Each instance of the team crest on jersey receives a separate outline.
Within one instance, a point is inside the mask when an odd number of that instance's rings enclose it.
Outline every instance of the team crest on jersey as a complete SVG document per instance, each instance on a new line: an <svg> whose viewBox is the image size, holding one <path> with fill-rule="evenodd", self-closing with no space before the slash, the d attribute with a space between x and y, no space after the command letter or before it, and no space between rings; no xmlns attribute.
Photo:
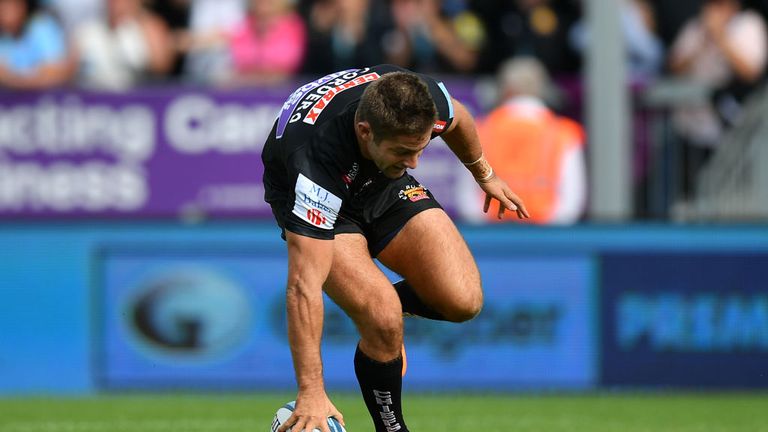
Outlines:
<svg viewBox="0 0 768 432"><path fill-rule="evenodd" d="M333 229L337 216L342 204L342 200L335 195L314 182L302 174L299 174L295 188L295 201L293 210L293 214L305 221L319 228L329 230Z"/></svg>
<svg viewBox="0 0 768 432"><path fill-rule="evenodd" d="M409 200L412 202L416 202L425 199L429 199L426 188L421 185L416 186L414 185L408 185L405 189L401 190L398 195L400 199L405 200Z"/></svg>

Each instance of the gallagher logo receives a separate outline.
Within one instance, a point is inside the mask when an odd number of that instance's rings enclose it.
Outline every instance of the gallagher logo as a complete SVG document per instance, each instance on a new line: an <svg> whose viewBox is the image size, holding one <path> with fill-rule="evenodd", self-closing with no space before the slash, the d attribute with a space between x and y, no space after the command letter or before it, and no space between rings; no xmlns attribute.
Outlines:
<svg viewBox="0 0 768 432"><path fill-rule="evenodd" d="M128 333L141 351L154 357L172 360L205 361L220 359L246 343L252 326L251 303L244 288L215 269L185 267L168 269L142 282L127 300L121 314Z"/></svg>
<svg viewBox="0 0 768 432"><path fill-rule="evenodd" d="M315 225L320 226L326 223L326 218L320 210L316 209L307 209L307 217L308 221Z"/></svg>
<svg viewBox="0 0 768 432"><path fill-rule="evenodd" d="M429 196L427 194L427 189L421 185L417 186L409 185L405 189L400 191L398 195L400 199L404 200L408 199L412 202L416 202L425 199L429 199Z"/></svg>

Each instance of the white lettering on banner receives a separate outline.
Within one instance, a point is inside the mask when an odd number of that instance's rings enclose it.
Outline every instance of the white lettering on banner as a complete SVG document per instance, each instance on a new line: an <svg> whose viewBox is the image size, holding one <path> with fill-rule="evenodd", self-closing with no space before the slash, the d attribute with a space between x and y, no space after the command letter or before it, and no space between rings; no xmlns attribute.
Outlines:
<svg viewBox="0 0 768 432"><path fill-rule="evenodd" d="M216 151L227 154L250 152L260 152L274 122L279 106L260 104L249 106L236 103L221 103L202 95L186 95L173 99L164 114L164 133L166 139L174 149L182 153L197 154L209 151Z"/></svg>
<svg viewBox="0 0 768 432"><path fill-rule="evenodd" d="M342 204L342 200L322 187L318 185L302 174L299 173L295 187L295 204L293 209L293 213L303 220L313 225L323 229L329 230L333 229L337 216Z"/></svg>
<svg viewBox="0 0 768 432"><path fill-rule="evenodd" d="M132 161L144 161L154 152L156 123L152 111L148 108L135 104L128 104L120 108L92 103L85 104L77 97L73 95L57 101L49 97L44 97L31 104L15 104L9 107L0 105L0 156L4 153L12 153L16 155L28 155L41 154L54 156L88 154L98 151L121 160Z"/></svg>
<svg viewBox="0 0 768 432"><path fill-rule="evenodd" d="M725 352L730 351L751 351L768 352L768 295L723 295L705 294L693 296L686 296L672 293L653 296L630 293L625 295L619 300L617 308L617 343L625 350L636 349L641 344L655 351Z"/></svg>
<svg viewBox="0 0 768 432"><path fill-rule="evenodd" d="M65 162L58 162L45 166L35 162L19 162L12 164L6 164L0 161L0 211L41 211L50 210L63 212L72 211L101 211L105 210L132 211L141 208L148 200L148 188L145 176L140 168L127 165L113 165L93 161L80 164Z"/></svg>

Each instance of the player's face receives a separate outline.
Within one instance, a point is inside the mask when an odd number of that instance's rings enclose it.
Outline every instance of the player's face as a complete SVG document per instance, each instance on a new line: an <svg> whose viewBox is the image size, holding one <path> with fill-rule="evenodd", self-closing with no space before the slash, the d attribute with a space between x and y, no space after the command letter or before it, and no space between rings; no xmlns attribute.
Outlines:
<svg viewBox="0 0 768 432"><path fill-rule="evenodd" d="M407 169L415 169L418 164L418 159L421 155L431 139L431 130L423 135L411 136L402 136L391 139L383 139L378 143L372 142L369 146L369 153L372 159L379 169L386 177L394 179L398 178L404 175Z"/></svg>

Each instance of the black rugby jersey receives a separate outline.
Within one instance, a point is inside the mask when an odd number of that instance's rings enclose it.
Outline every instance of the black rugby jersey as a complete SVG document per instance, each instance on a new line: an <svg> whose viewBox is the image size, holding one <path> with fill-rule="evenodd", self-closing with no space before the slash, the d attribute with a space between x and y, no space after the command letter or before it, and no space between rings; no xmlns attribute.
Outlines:
<svg viewBox="0 0 768 432"><path fill-rule="evenodd" d="M408 70L392 65L379 65L369 68L345 70L328 75L304 85L293 92L283 106L262 152L264 172L265 199L283 221L285 229L298 234L323 239L333 239L334 225L339 214L353 219L362 211L363 197L376 192L388 181L372 161L362 156L354 130L355 110L366 86L386 73ZM443 83L425 75L417 74L426 84L437 108L438 118L433 128L432 139L449 127L453 119L453 107L450 96Z"/></svg>

